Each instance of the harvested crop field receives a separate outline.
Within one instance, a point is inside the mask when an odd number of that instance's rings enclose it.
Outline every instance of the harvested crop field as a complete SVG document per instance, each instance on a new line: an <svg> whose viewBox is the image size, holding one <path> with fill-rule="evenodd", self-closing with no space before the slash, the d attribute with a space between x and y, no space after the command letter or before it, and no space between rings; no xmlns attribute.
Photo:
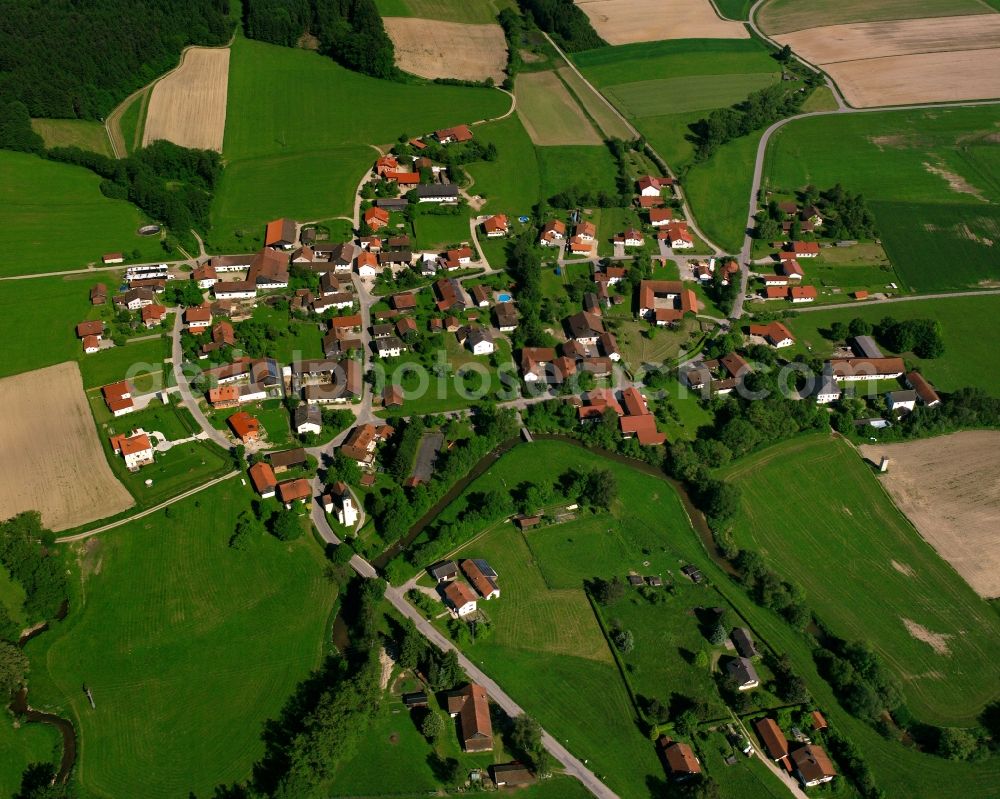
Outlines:
<svg viewBox="0 0 1000 799"><path fill-rule="evenodd" d="M46 527L59 531L115 514L134 505L132 497L114 476L106 460L87 401L78 364L67 362L0 380L0 407L4 408L3 420L0 424L0 469L6 477L0 486L0 515L7 517L28 510L38 510Z"/></svg>
<svg viewBox="0 0 1000 799"><path fill-rule="evenodd" d="M989 13L993 10L986 0L880 0L876 3L871 0L811 0L807 3L800 0L769 0L756 15L757 22L766 33L773 35L822 26L856 22L929 18Z"/></svg>
<svg viewBox="0 0 1000 799"><path fill-rule="evenodd" d="M412 18L388 17L383 20L387 31L395 46L396 64L400 69L425 78L451 78L480 81L491 78L498 84L502 82L507 61L506 37L499 25L479 25Z"/></svg>
<svg viewBox="0 0 1000 799"><path fill-rule="evenodd" d="M613 46L638 42L680 39L749 39L749 33L743 24L719 18L710 0L670 0L667 4L662 0L575 0L576 4L586 13L598 34Z"/></svg>
<svg viewBox="0 0 1000 799"><path fill-rule="evenodd" d="M600 145L602 141L579 105L570 94L556 73L551 71L520 74L517 80L515 90L519 115L529 136L536 145Z"/></svg>
<svg viewBox="0 0 1000 799"><path fill-rule="evenodd" d="M861 446L861 453L876 463L884 456L890 458L889 471L879 478L898 506L939 554L952 565L977 593L986 598L1000 597L1000 431L966 431L942 437L896 444Z"/></svg>
<svg viewBox="0 0 1000 799"><path fill-rule="evenodd" d="M230 55L229 48L191 48L186 50L178 67L155 84L149 102L143 137L143 146L161 138L186 147L221 151L225 129Z"/></svg>
<svg viewBox="0 0 1000 799"><path fill-rule="evenodd" d="M775 38L812 63L822 66L838 84L848 101L858 107L1000 97L1000 14L976 15L831 25L780 35Z"/></svg>

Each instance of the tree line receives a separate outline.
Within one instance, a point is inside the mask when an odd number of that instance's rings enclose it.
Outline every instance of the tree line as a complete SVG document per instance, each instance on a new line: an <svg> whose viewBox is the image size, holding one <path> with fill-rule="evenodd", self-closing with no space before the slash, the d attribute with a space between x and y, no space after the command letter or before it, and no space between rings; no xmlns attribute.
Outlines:
<svg viewBox="0 0 1000 799"><path fill-rule="evenodd" d="M753 92L743 101L728 108L716 109L690 126L692 134L690 138L695 146L695 160L701 162L710 158L720 147L728 142L764 128L779 120L797 113L807 95L797 90L789 90L779 83Z"/></svg>
<svg viewBox="0 0 1000 799"><path fill-rule="evenodd" d="M571 0L517 0L522 12L530 16L536 25L544 31L550 33L559 45L568 52L575 52L607 46L606 42L597 34L586 14Z"/></svg>
<svg viewBox="0 0 1000 799"><path fill-rule="evenodd" d="M221 45L228 41L234 28L229 16L229 0L86 0L0 0L0 105L18 101L31 117L101 119L124 97L176 65L182 48L190 44Z"/></svg>
<svg viewBox="0 0 1000 799"><path fill-rule="evenodd" d="M395 78L400 75L394 64L394 46L386 31L374 0L243 0L243 22L245 35L250 38L285 46L296 46L303 34L310 33L319 40L319 51L349 69L378 78Z"/></svg>

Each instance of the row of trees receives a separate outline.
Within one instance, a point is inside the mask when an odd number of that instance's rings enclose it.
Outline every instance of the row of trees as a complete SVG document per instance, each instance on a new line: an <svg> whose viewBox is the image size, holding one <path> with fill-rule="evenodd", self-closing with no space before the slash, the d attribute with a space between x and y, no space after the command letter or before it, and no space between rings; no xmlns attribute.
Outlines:
<svg viewBox="0 0 1000 799"><path fill-rule="evenodd" d="M800 91L787 89L781 84L776 84L751 93L744 101L731 107L713 110L708 116L697 121L690 126L697 161L704 161L710 158L718 148L730 141L766 127L779 120L797 113L806 95Z"/></svg>
<svg viewBox="0 0 1000 799"><path fill-rule="evenodd" d="M243 22L245 35L250 38L286 46L296 46L303 35L309 33L319 39L319 50L348 68L378 78L395 78L399 74L394 63L394 46L386 31L374 0L243 0Z"/></svg>

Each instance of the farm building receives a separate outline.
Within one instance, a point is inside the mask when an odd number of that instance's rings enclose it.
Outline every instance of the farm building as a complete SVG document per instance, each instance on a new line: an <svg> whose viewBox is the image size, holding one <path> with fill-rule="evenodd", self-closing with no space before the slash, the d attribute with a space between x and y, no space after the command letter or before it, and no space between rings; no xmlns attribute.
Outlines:
<svg viewBox="0 0 1000 799"><path fill-rule="evenodd" d="M449 714L454 718L458 717L462 749L467 752L480 752L493 750L493 735L490 717L488 697L484 687L471 683L464 688L450 694L447 701Z"/></svg>
<svg viewBox="0 0 1000 799"><path fill-rule="evenodd" d="M676 781L683 781L691 778L701 773L700 762L689 745L681 742L674 741L664 735L657 740L657 747L670 777Z"/></svg>

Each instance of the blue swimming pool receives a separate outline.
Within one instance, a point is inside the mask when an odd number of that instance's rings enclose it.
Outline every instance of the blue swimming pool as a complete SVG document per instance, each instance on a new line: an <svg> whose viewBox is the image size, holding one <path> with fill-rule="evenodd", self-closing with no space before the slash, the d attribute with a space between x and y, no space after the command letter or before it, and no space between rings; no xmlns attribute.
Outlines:
<svg viewBox="0 0 1000 799"><path fill-rule="evenodd" d="M498 296L498 300L503 303L510 302L512 298L510 294L506 293L500 293Z"/></svg>

